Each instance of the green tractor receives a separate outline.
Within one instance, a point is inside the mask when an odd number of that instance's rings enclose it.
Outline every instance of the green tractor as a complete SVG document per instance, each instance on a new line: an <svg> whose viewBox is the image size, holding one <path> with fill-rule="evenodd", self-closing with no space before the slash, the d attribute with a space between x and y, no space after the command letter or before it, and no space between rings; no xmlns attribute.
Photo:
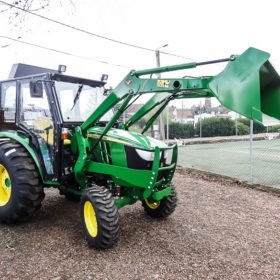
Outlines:
<svg viewBox="0 0 280 280"><path fill-rule="evenodd" d="M130 205L140 200L147 214L155 218L166 218L175 210L177 199L175 187L172 181L177 161L177 145L169 146L144 134L171 100L185 98L215 97L225 106L249 118L262 122L263 113L280 120L280 87L278 75L268 60L269 54L253 48L249 49L241 55L219 60L196 63L189 63L138 71L132 70L112 92L105 89L105 82L69 76L57 71L19 64L12 69L9 81L0 81L0 222L8 224L25 219L39 209L44 198L44 187L55 187L68 199L80 201L83 228L89 245L98 249L105 249L115 244L119 237L119 218L118 209L126 205ZM216 76L210 77L167 79L153 79L152 74L193 68L202 65L227 61L226 69ZM119 122L122 114L141 94L153 93L152 97L129 119L123 123ZM141 134L129 131L132 125L151 111L152 115Z"/></svg>

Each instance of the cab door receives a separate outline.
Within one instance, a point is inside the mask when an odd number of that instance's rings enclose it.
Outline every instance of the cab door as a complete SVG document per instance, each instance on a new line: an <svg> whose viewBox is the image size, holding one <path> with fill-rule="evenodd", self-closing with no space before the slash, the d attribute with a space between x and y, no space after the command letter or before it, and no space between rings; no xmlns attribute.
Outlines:
<svg viewBox="0 0 280 280"><path fill-rule="evenodd" d="M40 159L46 179L53 179L57 178L55 162L56 162L55 145L55 140L54 134L55 128L55 124L49 100L46 91L45 84L41 82L42 88L42 94L35 96L31 94L30 85L30 80L24 80L20 81L19 92L19 127L22 127L26 130L33 136L32 141L35 147Z"/></svg>

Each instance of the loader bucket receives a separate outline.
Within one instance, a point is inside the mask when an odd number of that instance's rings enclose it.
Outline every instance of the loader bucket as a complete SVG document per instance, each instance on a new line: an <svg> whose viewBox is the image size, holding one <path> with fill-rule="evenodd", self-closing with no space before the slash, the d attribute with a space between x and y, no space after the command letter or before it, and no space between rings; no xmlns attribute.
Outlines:
<svg viewBox="0 0 280 280"><path fill-rule="evenodd" d="M250 48L241 55L230 61L224 71L213 78L209 84L209 88L224 106L248 118L253 119L259 122L263 122L262 113L263 113L275 118L280 119L280 77L268 60L271 54L252 48Z"/></svg>

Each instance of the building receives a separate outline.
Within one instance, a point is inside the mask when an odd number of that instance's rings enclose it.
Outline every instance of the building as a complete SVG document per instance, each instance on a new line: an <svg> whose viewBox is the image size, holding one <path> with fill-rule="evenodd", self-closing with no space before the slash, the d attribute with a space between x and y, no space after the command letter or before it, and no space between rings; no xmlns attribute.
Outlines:
<svg viewBox="0 0 280 280"><path fill-rule="evenodd" d="M191 109L180 109L175 107L174 111L173 112L173 116L172 120L173 122L188 123L192 123L193 125L194 121L192 111Z"/></svg>
<svg viewBox="0 0 280 280"><path fill-rule="evenodd" d="M205 106L206 112L211 112L212 105L211 102L211 98L207 97L206 99L205 97Z"/></svg>
<svg viewBox="0 0 280 280"><path fill-rule="evenodd" d="M212 114L206 113L199 114L194 116L194 124L195 124L200 121L200 117L202 121L203 120L209 118L215 117L215 113L214 112L210 113Z"/></svg>

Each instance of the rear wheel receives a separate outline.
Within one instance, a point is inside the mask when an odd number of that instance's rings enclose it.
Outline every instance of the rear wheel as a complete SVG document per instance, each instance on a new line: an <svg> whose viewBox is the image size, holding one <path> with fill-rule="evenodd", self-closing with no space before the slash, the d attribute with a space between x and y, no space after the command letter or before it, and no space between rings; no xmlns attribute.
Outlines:
<svg viewBox="0 0 280 280"><path fill-rule="evenodd" d="M21 145L9 142L0 143L0 221L4 223L12 223L27 217L31 215L36 210L40 208L44 196L43 187L40 183L39 175L33 160L25 149Z"/></svg>
<svg viewBox="0 0 280 280"><path fill-rule="evenodd" d="M177 195L174 184L171 184L171 193L169 196L165 197L161 200L157 201L150 201L147 199L142 200L142 205L147 214L152 217L157 218L165 218L169 216L169 215L173 213L177 205Z"/></svg>
<svg viewBox="0 0 280 280"><path fill-rule="evenodd" d="M93 247L97 249L105 249L113 246L117 241L119 237L119 217L118 210L113 197L109 190L104 187L94 185L88 189L82 194L81 201L81 213L83 226L87 241L89 246Z"/></svg>

